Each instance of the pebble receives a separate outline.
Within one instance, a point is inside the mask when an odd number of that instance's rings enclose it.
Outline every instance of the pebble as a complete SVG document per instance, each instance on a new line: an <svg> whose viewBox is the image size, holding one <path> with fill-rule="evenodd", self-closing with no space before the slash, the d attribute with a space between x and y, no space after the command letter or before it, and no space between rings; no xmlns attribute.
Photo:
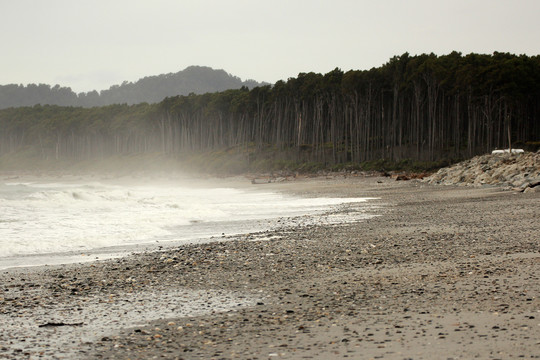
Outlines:
<svg viewBox="0 0 540 360"><path fill-rule="evenodd" d="M56 357L117 359L165 357L172 358L260 358L265 356L291 358L330 358L347 354L351 358L395 358L396 354L417 359L437 358L438 343L445 346L445 356L466 359L472 354L485 358L509 348L528 357L535 356L540 326L535 316L540 294L538 246L534 236L540 232L537 216L540 211L538 198L476 188L431 186L420 182L391 182L382 190L376 179L331 180L318 185L317 192L329 195L379 197L377 217L361 222L338 225L313 226L292 231L280 230L254 235L254 239L232 238L225 242L198 244L82 265L56 266L24 270L14 269L0 273L0 314L4 329L0 334L0 357L13 358L15 352L28 352L30 358L52 359ZM98 330L95 339L73 338L62 344L52 342L50 334L55 331L57 336L82 329L88 334L89 323L107 318L113 324L105 334ZM202 307L214 307L213 298L235 305L226 311L212 311L195 314L182 314L182 299L200 302ZM78 323L77 315L91 309L82 327L31 328L31 324L52 322ZM145 320L144 315L166 309L171 311L170 315ZM129 327L120 321L130 313L139 320ZM130 312L143 305L139 314ZM256 240L258 235L268 240Z"/></svg>

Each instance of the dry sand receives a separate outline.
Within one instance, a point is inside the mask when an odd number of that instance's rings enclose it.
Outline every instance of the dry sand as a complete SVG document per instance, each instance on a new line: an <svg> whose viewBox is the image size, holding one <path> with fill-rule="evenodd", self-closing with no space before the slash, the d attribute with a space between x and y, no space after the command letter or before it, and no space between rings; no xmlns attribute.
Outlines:
<svg viewBox="0 0 540 360"><path fill-rule="evenodd" d="M437 186L379 178L350 177L346 178L300 180L275 184L251 185L309 196L375 197L373 212L379 216L353 224L313 226L255 234L223 242L187 246L94 263L5 270L0 273L0 358L155 359L327 359L342 358L365 359L485 359L540 358L540 194L511 192L492 187L474 188Z"/></svg>

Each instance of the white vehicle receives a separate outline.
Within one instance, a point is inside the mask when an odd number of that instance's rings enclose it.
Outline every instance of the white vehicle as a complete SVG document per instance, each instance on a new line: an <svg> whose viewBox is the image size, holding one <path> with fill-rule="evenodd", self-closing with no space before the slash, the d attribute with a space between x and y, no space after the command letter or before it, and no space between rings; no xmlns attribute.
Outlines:
<svg viewBox="0 0 540 360"><path fill-rule="evenodd" d="M494 150L493 149L492 154L499 154L510 153L515 154L524 153L524 150L522 149L511 149L511 152L510 149L504 149L502 150Z"/></svg>

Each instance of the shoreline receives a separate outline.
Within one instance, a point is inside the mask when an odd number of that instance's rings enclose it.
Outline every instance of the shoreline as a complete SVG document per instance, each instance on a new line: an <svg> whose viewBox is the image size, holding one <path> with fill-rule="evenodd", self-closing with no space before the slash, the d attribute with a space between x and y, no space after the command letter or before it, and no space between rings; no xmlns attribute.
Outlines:
<svg viewBox="0 0 540 360"><path fill-rule="evenodd" d="M495 187L481 188L425 185L419 182L397 182L393 179L350 177L329 179L313 179L257 185L305 196L375 197L388 206L376 210L381 215L362 222L263 232L260 240L240 238L228 241L192 245L91 263L1 270L0 316L7 325L14 317L25 320L33 335L25 337L22 325L6 328L0 337L0 357L115 359L164 357L181 359L354 358L439 358L443 352L446 358L537 358L540 334L540 270L539 225L536 217L540 210L539 194L507 192ZM196 295L207 312L192 316L164 310L182 307L181 294ZM55 349L50 336L61 338L76 330L81 333L72 345ZM92 328L92 324L104 316L119 316L119 322ZM157 314L155 319L141 317L151 310ZM63 326L38 327L53 321ZM232 305L219 309L213 301Z"/></svg>
<svg viewBox="0 0 540 360"><path fill-rule="evenodd" d="M282 214L273 214L268 217L224 220L197 221L191 226L182 225L183 232L159 238L150 238L137 241L114 244L98 247L81 247L57 252L53 251L45 253L24 253L0 257L0 271L17 267L23 268L50 265L58 265L76 263L85 263L122 257L131 254L162 250L181 246L231 240L244 237L255 239L262 233L278 230L285 231L289 228L306 226L306 224L327 224L333 222L343 222L356 221L355 217L368 219L371 215L366 211L376 206L371 203L365 204L363 202L377 200L370 198L355 198L341 204L328 205L330 209L318 209L312 213L301 211L295 214L288 214L285 208ZM22 184L40 185L61 184L84 186L88 183L118 186L153 187L187 187L195 189L234 189L246 194L260 194L271 193L277 195L282 194L298 199L313 197L320 197L320 194L309 195L305 190L300 195L298 191L301 182L308 188L312 187L311 183L318 181L325 181L324 178L310 179L306 178L278 181L256 184L252 183L250 178L233 177L224 179L212 178L192 178L185 176L178 178L156 175L111 177L106 175L94 176L69 175L57 176L25 175L16 178ZM6 183L15 178L3 178ZM348 218L346 214L354 214ZM355 208L360 211L355 213ZM198 224L202 223L202 229Z"/></svg>

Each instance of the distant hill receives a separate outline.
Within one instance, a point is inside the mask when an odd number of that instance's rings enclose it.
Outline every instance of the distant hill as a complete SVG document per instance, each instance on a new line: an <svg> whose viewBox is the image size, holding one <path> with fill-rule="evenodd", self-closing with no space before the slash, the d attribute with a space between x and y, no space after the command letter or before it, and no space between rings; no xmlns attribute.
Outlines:
<svg viewBox="0 0 540 360"><path fill-rule="evenodd" d="M32 106L38 104L45 104L65 106L77 106L90 107L117 104L157 103L168 97L179 95L199 94L224 91L230 89L238 89L242 87L252 88L267 84L249 80L245 81L222 70L216 70L209 67L197 66L191 66L180 72L145 77L135 82L124 81L121 85L114 85L106 90L75 94L70 87L51 86L46 84L30 84L26 86L14 84L0 85L0 109L12 107Z"/></svg>

